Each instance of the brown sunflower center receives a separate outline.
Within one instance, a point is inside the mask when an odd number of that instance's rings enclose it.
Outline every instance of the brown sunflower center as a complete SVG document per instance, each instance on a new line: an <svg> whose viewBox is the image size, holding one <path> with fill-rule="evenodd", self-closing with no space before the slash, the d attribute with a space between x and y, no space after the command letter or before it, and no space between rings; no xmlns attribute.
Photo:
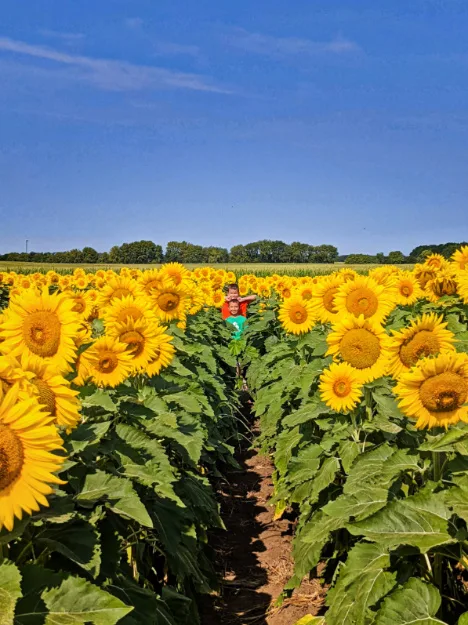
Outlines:
<svg viewBox="0 0 468 625"><path fill-rule="evenodd" d="M400 359L406 367L411 368L419 359L433 355L438 354L440 350L439 341L433 332L426 330L421 330L403 344L400 349Z"/></svg>
<svg viewBox="0 0 468 625"><path fill-rule="evenodd" d="M117 320L121 323L125 323L129 317L135 320L140 319L143 315L141 311L136 307L132 306L128 306L120 311L117 316Z"/></svg>
<svg viewBox="0 0 468 625"><path fill-rule="evenodd" d="M404 282L400 284L400 294L405 297L410 297L412 294L414 290L412 284L409 282Z"/></svg>
<svg viewBox="0 0 468 625"><path fill-rule="evenodd" d="M141 355L143 351L145 341L143 335L136 331L128 331L119 336L119 340L123 343L128 344L128 350L132 353L135 358Z"/></svg>
<svg viewBox="0 0 468 625"><path fill-rule="evenodd" d="M55 356L60 346L61 330L61 323L56 313L51 311L37 311L28 315L25 319L23 325L23 337L26 345L30 351L42 358Z"/></svg>
<svg viewBox="0 0 468 625"><path fill-rule="evenodd" d="M350 393L351 389L351 387L348 380L343 379L340 379L336 380L333 386L333 390L335 394L339 397L345 397Z"/></svg>
<svg viewBox="0 0 468 625"><path fill-rule="evenodd" d="M126 296L131 295L131 294L130 290L124 287L119 287L114 290L112 294L111 299L121 299Z"/></svg>
<svg viewBox="0 0 468 625"><path fill-rule="evenodd" d="M282 294L284 298L289 298L291 296L291 292L289 288L284 288Z"/></svg>
<svg viewBox="0 0 468 625"><path fill-rule="evenodd" d="M84 299L82 298L75 298L74 302L75 302L73 307L72 310L80 314L84 313L84 312L86 308L86 303Z"/></svg>
<svg viewBox="0 0 468 625"><path fill-rule="evenodd" d="M338 290L338 287L332 287L325 292L322 297L323 305L329 312L334 314L337 312L334 306L334 298Z"/></svg>
<svg viewBox="0 0 468 625"><path fill-rule="evenodd" d="M0 492L9 487L16 479L20 475L23 464L24 458L22 443L18 436L7 426L0 424Z"/></svg>
<svg viewBox="0 0 468 625"><path fill-rule="evenodd" d="M306 300L310 300L312 297L312 293L310 289L306 289L302 291L302 297Z"/></svg>
<svg viewBox="0 0 468 625"><path fill-rule="evenodd" d="M33 382L39 393L39 397L38 399L39 403L43 405L46 409L52 416L56 416L56 402L55 395L46 382L39 378L35 378Z"/></svg>
<svg viewBox="0 0 468 625"><path fill-rule="evenodd" d="M158 304L161 309L165 312L170 312L177 308L180 301L180 298L178 294L169 292L166 292L159 295L157 299Z"/></svg>
<svg viewBox="0 0 468 625"><path fill-rule="evenodd" d="M340 343L340 351L342 358L352 366L358 369L365 369L374 365L377 361L381 353L381 349L379 339L370 331L363 328L353 329L346 332Z"/></svg>
<svg viewBox="0 0 468 625"><path fill-rule="evenodd" d="M346 307L348 311L356 316L364 315L365 319L371 317L377 312L378 306L378 299L375 293L370 288L364 287L358 287L349 293L346 299Z"/></svg>
<svg viewBox="0 0 468 625"><path fill-rule="evenodd" d="M109 374L113 372L117 368L118 364L118 360L117 356L114 352L107 350L100 353L96 368L100 373L105 374Z"/></svg>
<svg viewBox="0 0 468 625"><path fill-rule="evenodd" d="M457 289L457 284L455 280L447 278L439 281L435 281L432 287L432 290L436 296L441 297L444 295L452 295L456 293Z"/></svg>
<svg viewBox="0 0 468 625"><path fill-rule="evenodd" d="M295 304L297 305L292 306L289 312L290 319L293 323L300 324L304 323L307 319L308 316L307 311L304 307L299 304Z"/></svg>
<svg viewBox="0 0 468 625"><path fill-rule="evenodd" d="M458 374L453 372L444 372L427 379L423 382L418 393L424 406L428 411L437 413L454 411L461 407L467 399L468 393L468 384L465 378Z"/></svg>

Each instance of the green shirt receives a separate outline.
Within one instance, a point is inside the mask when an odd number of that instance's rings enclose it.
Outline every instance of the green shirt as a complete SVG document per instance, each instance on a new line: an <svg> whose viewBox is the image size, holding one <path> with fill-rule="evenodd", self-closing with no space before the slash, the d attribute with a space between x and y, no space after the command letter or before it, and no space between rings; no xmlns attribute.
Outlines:
<svg viewBox="0 0 468 625"><path fill-rule="evenodd" d="M244 316L241 315L237 316L230 316L226 318L226 322L234 326L234 330L232 336L234 340L239 340L241 337L247 320Z"/></svg>

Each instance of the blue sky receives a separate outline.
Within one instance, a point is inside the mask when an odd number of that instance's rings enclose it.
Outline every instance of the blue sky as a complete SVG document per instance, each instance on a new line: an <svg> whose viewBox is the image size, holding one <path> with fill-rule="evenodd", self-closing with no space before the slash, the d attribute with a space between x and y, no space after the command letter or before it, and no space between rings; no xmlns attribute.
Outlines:
<svg viewBox="0 0 468 625"><path fill-rule="evenodd" d="M468 239L468 2L464 0L235 0L99 0L2 0L0 14L0 251L23 250L26 237L35 251L70 249L90 245L101 251L126 241L149 239L164 245L169 239L226 246L264 238L335 244L341 253L411 250L415 245Z"/></svg>

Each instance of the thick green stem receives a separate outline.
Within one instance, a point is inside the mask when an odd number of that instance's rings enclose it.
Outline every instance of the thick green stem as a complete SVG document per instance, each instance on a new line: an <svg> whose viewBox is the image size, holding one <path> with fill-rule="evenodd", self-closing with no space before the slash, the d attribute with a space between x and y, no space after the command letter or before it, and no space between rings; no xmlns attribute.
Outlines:
<svg viewBox="0 0 468 625"><path fill-rule="evenodd" d="M436 553L434 557L434 562L433 571L434 581L438 588L442 591L442 575L443 571L442 569L443 563L442 554ZM433 472L433 478L434 482L440 482L442 475L443 454L439 452L432 452Z"/></svg>

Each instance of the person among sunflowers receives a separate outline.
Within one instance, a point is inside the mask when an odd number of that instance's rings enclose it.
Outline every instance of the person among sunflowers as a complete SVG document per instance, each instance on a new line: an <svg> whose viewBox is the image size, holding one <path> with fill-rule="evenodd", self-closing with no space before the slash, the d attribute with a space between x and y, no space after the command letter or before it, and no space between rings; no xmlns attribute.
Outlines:
<svg viewBox="0 0 468 625"><path fill-rule="evenodd" d="M245 317L247 316L248 305L252 302L256 300L256 295L252 295L244 297L240 297L239 288L237 284L234 283L227 286L227 293L226 298L221 310L223 319L227 319L231 315L229 307L229 303L233 300L236 300L239 304L239 315Z"/></svg>
<svg viewBox="0 0 468 625"><path fill-rule="evenodd" d="M246 317L240 314L240 305L238 300L233 299L228 302L229 316L224 320L233 327L232 340L240 340L246 325Z"/></svg>

